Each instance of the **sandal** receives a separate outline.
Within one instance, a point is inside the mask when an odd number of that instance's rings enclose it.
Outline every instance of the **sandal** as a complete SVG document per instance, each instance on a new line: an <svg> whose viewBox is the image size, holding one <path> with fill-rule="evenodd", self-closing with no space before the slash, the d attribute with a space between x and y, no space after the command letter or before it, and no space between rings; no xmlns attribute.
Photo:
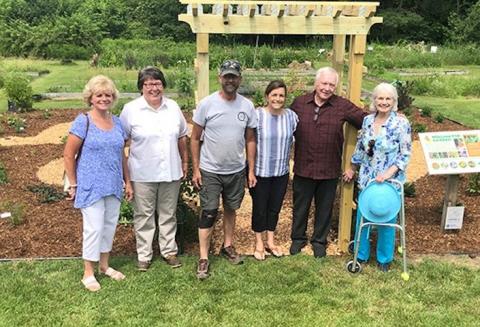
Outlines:
<svg viewBox="0 0 480 327"><path fill-rule="evenodd" d="M126 277L124 274L110 267L108 267L106 271L101 274L103 274L117 281L120 281L125 279Z"/></svg>
<svg viewBox="0 0 480 327"><path fill-rule="evenodd" d="M93 292L95 292L101 289L101 287L97 280L96 279L93 275L86 278L81 281L85 288L90 291Z"/></svg>
<svg viewBox="0 0 480 327"><path fill-rule="evenodd" d="M283 256L283 253L277 249L279 248L277 247L273 248L265 247L265 251L273 256L277 258L279 258Z"/></svg>
<svg viewBox="0 0 480 327"><path fill-rule="evenodd" d="M264 261L265 259L265 252L263 251L255 250L253 256L256 260L260 261Z"/></svg>

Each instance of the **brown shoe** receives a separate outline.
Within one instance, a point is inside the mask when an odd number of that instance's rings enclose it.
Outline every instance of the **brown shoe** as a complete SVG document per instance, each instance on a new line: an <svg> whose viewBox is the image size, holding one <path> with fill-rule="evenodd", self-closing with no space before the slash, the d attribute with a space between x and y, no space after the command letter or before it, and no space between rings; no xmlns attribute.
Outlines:
<svg viewBox="0 0 480 327"><path fill-rule="evenodd" d="M173 268L177 268L182 266L182 264L176 255L171 255L164 258L164 259L168 265L172 267Z"/></svg>
<svg viewBox="0 0 480 327"><path fill-rule="evenodd" d="M149 261L138 261L137 263L137 267L139 271L145 272L149 269L151 262Z"/></svg>
<svg viewBox="0 0 480 327"><path fill-rule="evenodd" d="M230 261L229 262L234 265L243 264L244 258L244 257L239 255L236 251L233 246L229 246L227 247L222 247L220 254Z"/></svg>
<svg viewBox="0 0 480 327"><path fill-rule="evenodd" d="M198 264L196 275L196 276L199 280L203 280L209 277L209 263L208 259L199 259Z"/></svg>

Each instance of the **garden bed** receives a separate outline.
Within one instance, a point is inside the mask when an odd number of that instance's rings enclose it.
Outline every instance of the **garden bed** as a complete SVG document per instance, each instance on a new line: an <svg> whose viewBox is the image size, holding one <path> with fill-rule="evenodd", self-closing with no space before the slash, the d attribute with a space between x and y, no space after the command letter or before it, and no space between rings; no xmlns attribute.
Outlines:
<svg viewBox="0 0 480 327"><path fill-rule="evenodd" d="M82 229L80 212L72 208L72 203L64 200L47 204L40 203L34 193L28 191L28 187L40 183L36 173L40 167L54 160L62 157L63 144L39 144L16 146L0 146L0 161L5 167L9 182L0 186L0 203L10 202L23 205L24 221L15 227L8 219L0 219L0 258L81 256ZM480 253L480 198L466 195L468 174L460 177L459 193L459 202L466 206L463 229L457 232L441 233L440 228L445 182L445 176L424 176L416 181L416 198L406 198L407 246L409 253L466 253L475 255ZM6 114L1 118L0 127L3 133L0 137L7 138L14 136L35 136L47 128L57 124L72 121L80 111L76 110L51 110L47 117L42 110L18 115L26 120L26 127L24 133L18 134L6 122ZM253 251L253 234L250 228L250 199L247 192L245 204L239 212L237 226L237 246L241 253L249 253ZM135 255L135 241L132 225L122 225L117 229L113 251L115 255ZM287 252L289 243L291 216L291 187L289 187L278 228L278 242ZM428 131L455 130L462 130L467 128L448 120L438 124L428 117L421 117L415 109L412 115L414 121L425 125ZM338 204L337 202L332 225L332 231L329 237L332 241L336 240L337 230ZM216 225L215 248L221 246L221 223ZM197 254L197 244L189 242L186 246L186 253ZM338 252L330 250L330 254Z"/></svg>

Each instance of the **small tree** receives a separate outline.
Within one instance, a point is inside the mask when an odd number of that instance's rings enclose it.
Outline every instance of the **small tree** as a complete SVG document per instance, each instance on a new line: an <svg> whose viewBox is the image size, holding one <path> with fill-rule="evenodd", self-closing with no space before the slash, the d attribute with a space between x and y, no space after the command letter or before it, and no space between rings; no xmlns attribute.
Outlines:
<svg viewBox="0 0 480 327"><path fill-rule="evenodd" d="M33 93L32 88L29 83L28 78L22 75L11 73L13 74L9 74L5 80L5 89L8 99L14 103L16 107L19 111L28 111L32 110L33 99L32 98Z"/></svg>

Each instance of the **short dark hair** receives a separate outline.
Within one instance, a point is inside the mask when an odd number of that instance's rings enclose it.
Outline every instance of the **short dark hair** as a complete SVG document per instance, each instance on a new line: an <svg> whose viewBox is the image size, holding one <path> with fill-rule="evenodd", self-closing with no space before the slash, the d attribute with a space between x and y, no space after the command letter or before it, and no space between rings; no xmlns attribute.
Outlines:
<svg viewBox="0 0 480 327"><path fill-rule="evenodd" d="M138 76L137 82L137 86L138 90L142 93L143 86L145 81L148 79L160 80L162 82L164 89L165 87L166 89L167 85L164 75L162 71L156 67L151 66L147 66L139 71Z"/></svg>
<svg viewBox="0 0 480 327"><path fill-rule="evenodd" d="M285 97L287 94L287 87L284 81L282 80L272 80L267 86L265 90L265 96L267 96L275 89L280 88L284 88L285 92Z"/></svg>

